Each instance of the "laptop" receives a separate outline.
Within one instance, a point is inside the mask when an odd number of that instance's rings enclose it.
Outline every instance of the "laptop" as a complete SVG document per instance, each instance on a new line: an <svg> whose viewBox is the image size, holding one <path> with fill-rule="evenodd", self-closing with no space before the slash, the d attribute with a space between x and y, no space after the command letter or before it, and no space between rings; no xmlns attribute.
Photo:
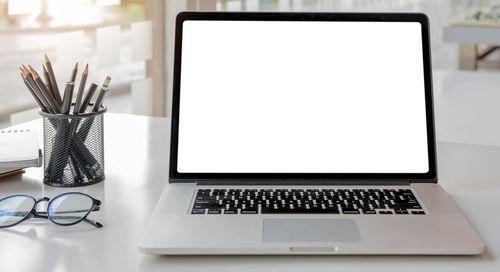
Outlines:
<svg viewBox="0 0 500 272"><path fill-rule="evenodd" d="M175 55L168 184L158 201L139 247L142 252L163 255L188 254L444 254L470 255L482 253L486 246L454 202L438 184L436 160L428 18L423 14L352 13L254 13L182 12L176 18Z"/></svg>

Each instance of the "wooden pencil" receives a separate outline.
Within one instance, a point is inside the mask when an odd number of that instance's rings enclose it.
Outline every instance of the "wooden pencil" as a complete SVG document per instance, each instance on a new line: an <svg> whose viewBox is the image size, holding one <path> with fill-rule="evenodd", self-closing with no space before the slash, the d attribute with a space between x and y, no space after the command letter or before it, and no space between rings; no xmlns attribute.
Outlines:
<svg viewBox="0 0 500 272"><path fill-rule="evenodd" d="M26 77L26 75L22 68L20 66L21 74L23 81L30 93L34 98L37 103L44 112L48 112L47 108L46 107L33 89L33 88L27 80Z"/></svg>
<svg viewBox="0 0 500 272"><path fill-rule="evenodd" d="M42 65L43 74L45 81L47 87L50 92L56 101L59 103L57 100L56 95L54 92L51 81L50 80L50 76L45 66L46 65Z"/></svg>
<svg viewBox="0 0 500 272"><path fill-rule="evenodd" d="M56 113L54 109L50 104L47 97L43 93L37 85L34 80L33 77L28 69L23 65L22 64L22 69L25 75L26 80L28 81L31 86L33 90L43 103L49 113Z"/></svg>
<svg viewBox="0 0 500 272"><path fill-rule="evenodd" d="M79 89L78 90L75 102L75 105L73 109L73 114L77 114L80 113L82 105L82 102L84 91L85 86L88 74L88 64L87 64L82 74L80 81Z"/></svg>
<svg viewBox="0 0 500 272"><path fill-rule="evenodd" d="M57 101L60 105L62 102L62 98L61 98L57 83L54 72L53 71L52 65L49 59L45 53L45 66L47 69L49 76L51 84L52 90Z"/></svg>
<svg viewBox="0 0 500 272"><path fill-rule="evenodd" d="M70 81L75 82L77 74L78 66L78 62L77 62L74 67L73 71L72 72Z"/></svg>
<svg viewBox="0 0 500 272"><path fill-rule="evenodd" d="M47 88L41 79L36 71L29 65L28 65L31 71L31 75L36 84L40 90L46 97L50 105L54 110L57 114L61 111L61 107L53 95Z"/></svg>

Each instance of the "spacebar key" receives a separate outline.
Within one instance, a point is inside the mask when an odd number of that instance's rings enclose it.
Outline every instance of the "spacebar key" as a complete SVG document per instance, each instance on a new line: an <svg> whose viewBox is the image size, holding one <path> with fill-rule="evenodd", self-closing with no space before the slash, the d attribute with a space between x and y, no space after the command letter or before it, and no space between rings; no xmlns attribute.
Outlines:
<svg viewBox="0 0 500 272"><path fill-rule="evenodd" d="M330 213L337 214L340 212L336 209L323 209L319 208L309 209L304 208L286 209L279 209L267 208L263 207L261 210L262 215L263 214L326 214Z"/></svg>
<svg viewBox="0 0 500 272"><path fill-rule="evenodd" d="M262 207L261 209L261 213L264 214L283 214L290 213L290 209L278 209Z"/></svg>

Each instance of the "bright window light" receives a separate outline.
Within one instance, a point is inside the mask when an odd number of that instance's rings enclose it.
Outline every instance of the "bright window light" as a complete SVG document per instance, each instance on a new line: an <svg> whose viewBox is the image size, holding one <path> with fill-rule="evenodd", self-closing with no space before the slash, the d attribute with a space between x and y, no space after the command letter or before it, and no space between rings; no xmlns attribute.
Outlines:
<svg viewBox="0 0 500 272"><path fill-rule="evenodd" d="M27 14L35 14L39 12L41 8L41 0L9 0L8 3L8 15Z"/></svg>
<svg viewBox="0 0 500 272"><path fill-rule="evenodd" d="M97 0L96 3L97 6L106 6L119 5L121 1L119 0Z"/></svg>

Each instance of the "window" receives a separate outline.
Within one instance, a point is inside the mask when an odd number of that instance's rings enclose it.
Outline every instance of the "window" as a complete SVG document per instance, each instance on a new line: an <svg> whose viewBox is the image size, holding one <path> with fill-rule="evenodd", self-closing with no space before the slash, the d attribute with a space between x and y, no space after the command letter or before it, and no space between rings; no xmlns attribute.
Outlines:
<svg viewBox="0 0 500 272"><path fill-rule="evenodd" d="M106 102L109 112L132 113L163 116L165 112L163 76L164 52L163 33L164 10L162 1L129 0L0 0L0 54L2 61L0 68L0 128L10 125L9 115L34 108L36 104L21 80L18 67L22 64L31 65L41 74L45 53L52 61L59 86L63 86L69 79L75 62L79 63L77 82L87 62L89 66L89 77L86 83L94 82L100 85L108 74L112 77L111 90Z"/></svg>

